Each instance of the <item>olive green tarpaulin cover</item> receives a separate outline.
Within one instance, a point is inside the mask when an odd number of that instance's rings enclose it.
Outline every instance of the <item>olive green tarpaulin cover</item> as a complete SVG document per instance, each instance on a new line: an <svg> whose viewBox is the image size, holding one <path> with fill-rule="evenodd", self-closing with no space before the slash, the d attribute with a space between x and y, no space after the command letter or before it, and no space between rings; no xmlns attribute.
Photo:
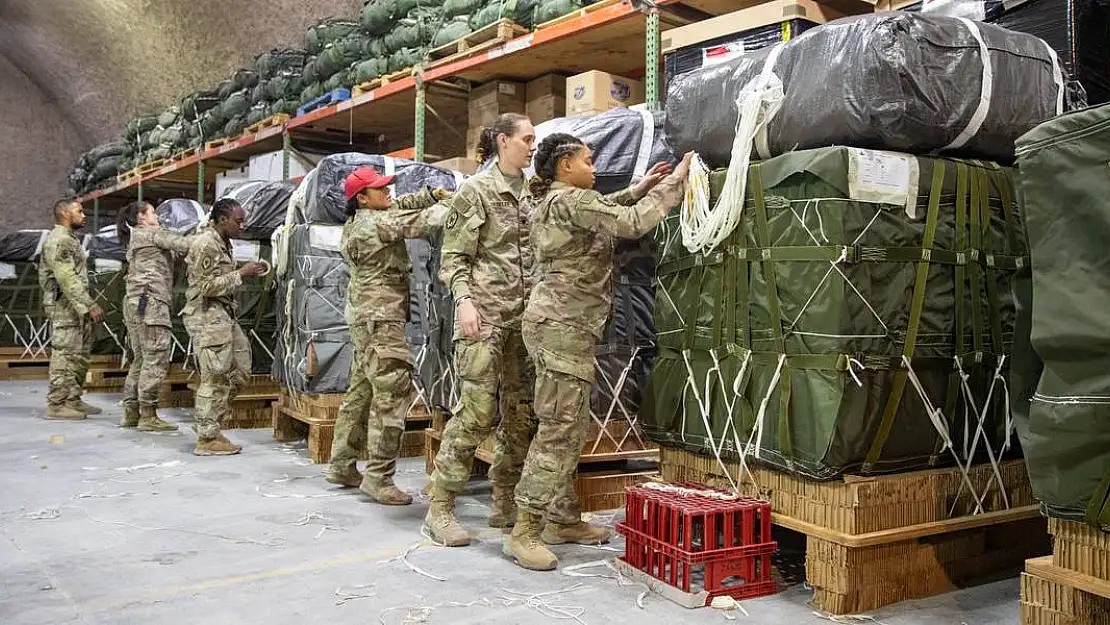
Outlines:
<svg viewBox="0 0 1110 625"><path fill-rule="evenodd" d="M1015 339L1015 363L1011 378L1015 416L1034 493L1050 516L1110 526L1107 492L1110 476L1110 248L1110 202L1110 179L1106 162L1110 161L1110 105L1070 113L1041 124L1016 141L1017 165L1015 179L1025 208L1032 269L1019 282L1017 292L1022 305L1021 331Z"/></svg>
<svg viewBox="0 0 1110 625"><path fill-rule="evenodd" d="M38 268L35 261L0 262L0 347L18 347L25 350L26 355L40 355L49 344L49 325L42 307L42 292L38 282Z"/></svg>
<svg viewBox="0 0 1110 625"><path fill-rule="evenodd" d="M993 165L836 147L793 152L749 167L746 202L741 223L717 249L707 254L690 254L681 242L678 209L657 230L660 258L655 318L659 349L641 413L646 436L660 443L712 455L711 444L734 459L745 449L767 464L818 479L832 478L846 472L890 472L955 462L954 456L983 458L986 440L999 453L1008 437L1004 379L996 375L1010 350L1015 313L1010 290L1014 271L1026 262L1021 216L1014 204L1009 171ZM942 414L933 425L917 387ZM724 183L724 170L710 175L714 199ZM953 448L946 450L937 429L949 430ZM983 433L976 443L977 416L985 414ZM754 427L763 406L763 429Z"/></svg>

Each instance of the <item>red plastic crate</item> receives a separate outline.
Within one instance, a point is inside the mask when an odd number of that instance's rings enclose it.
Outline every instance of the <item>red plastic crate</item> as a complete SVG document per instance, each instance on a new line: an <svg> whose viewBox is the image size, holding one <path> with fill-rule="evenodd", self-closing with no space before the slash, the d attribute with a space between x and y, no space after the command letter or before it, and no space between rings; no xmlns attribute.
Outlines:
<svg viewBox="0 0 1110 625"><path fill-rule="evenodd" d="M717 595L745 599L773 594L776 590L772 575L771 555L777 550L777 543L772 539L770 503L743 497L732 497L727 492L697 484L682 483L669 486L688 490L680 492L641 485L626 490L626 521L617 525L617 531L626 537L626 551L622 561L629 566L676 589L688 597L705 591L707 606ZM711 493L719 493L725 497L715 497Z"/></svg>

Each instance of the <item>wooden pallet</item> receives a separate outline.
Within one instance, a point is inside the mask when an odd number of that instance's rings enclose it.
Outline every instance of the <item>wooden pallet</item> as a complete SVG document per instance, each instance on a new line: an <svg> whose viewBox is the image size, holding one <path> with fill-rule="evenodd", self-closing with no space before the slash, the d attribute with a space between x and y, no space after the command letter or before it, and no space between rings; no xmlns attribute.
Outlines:
<svg viewBox="0 0 1110 625"><path fill-rule="evenodd" d="M243 429L270 428L273 424L273 411L280 398L280 390L276 382L268 375L252 375L244 389L231 401L228 415L220 422L223 429ZM194 396L199 384L199 376L195 376L192 382L187 383L187 388Z"/></svg>
<svg viewBox="0 0 1110 625"><path fill-rule="evenodd" d="M352 90L352 97L357 97L374 90L412 75L414 69L410 67L402 70L381 76L354 86Z"/></svg>
<svg viewBox="0 0 1110 625"><path fill-rule="evenodd" d="M814 607L833 614L858 614L897 602L940 594L1018 567L1026 559L1049 552L1046 524L1035 505L1023 460L1002 462L999 468L1011 507L1005 509L997 484L984 499L985 513L974 515L958 468L939 469L876 477L849 476L831 482L816 482L772 469L752 467L757 485L747 481L740 485L742 493L771 501L775 525L805 534L807 546L806 568L807 582L814 590ZM693 482L726 487L730 484L716 459L665 447L661 452L660 468L662 479L668 482ZM977 492L983 492L993 473L989 465L977 465L968 472ZM729 475L739 476L739 464L727 462ZM955 513L949 515L955 501Z"/></svg>
<svg viewBox="0 0 1110 625"><path fill-rule="evenodd" d="M1053 555L1027 560L1021 579L1020 613L1022 625L1110 625L1110 581L1061 567L1053 563Z"/></svg>
<svg viewBox="0 0 1110 625"><path fill-rule="evenodd" d="M234 137L224 137L209 141L204 144L204 150L207 151L212 149L221 147L228 144L239 140L240 136L236 136Z"/></svg>
<svg viewBox="0 0 1110 625"><path fill-rule="evenodd" d="M177 162L183 160L196 155L199 149L194 147L184 150L180 151L176 153L171 157L170 161Z"/></svg>
<svg viewBox="0 0 1110 625"><path fill-rule="evenodd" d="M250 136L256 134L265 128L284 125L290 119L288 114L279 113L248 126L243 132L241 136Z"/></svg>
<svg viewBox="0 0 1110 625"><path fill-rule="evenodd" d="M601 1L540 24L535 27L535 31L561 24L570 21L579 19L597 10L619 4L625 0L601 0Z"/></svg>
<svg viewBox="0 0 1110 625"><path fill-rule="evenodd" d="M583 512L593 512L623 508L625 504L625 491L628 487L648 481L657 475L657 470L652 466L633 466L638 464L617 459L599 463L595 457L592 461L581 463L574 479L580 506ZM435 458L438 453L442 439L442 432L429 427L424 433L426 471L430 475L435 467ZM478 477L486 475L493 461L493 453L491 449L480 447L475 451L475 459L472 475Z"/></svg>
<svg viewBox="0 0 1110 625"><path fill-rule="evenodd" d="M508 19L501 19L452 42L428 51L428 57L432 67L476 54L530 32L524 27L519 25Z"/></svg>
<svg viewBox="0 0 1110 625"><path fill-rule="evenodd" d="M0 380L28 380L47 379L49 375L49 358L0 358Z"/></svg>

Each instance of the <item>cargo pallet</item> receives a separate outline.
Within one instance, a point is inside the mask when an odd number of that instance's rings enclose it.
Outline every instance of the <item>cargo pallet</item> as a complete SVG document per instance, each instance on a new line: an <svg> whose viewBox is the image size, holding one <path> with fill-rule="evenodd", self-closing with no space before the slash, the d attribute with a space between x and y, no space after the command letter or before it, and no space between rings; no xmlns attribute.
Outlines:
<svg viewBox="0 0 1110 625"><path fill-rule="evenodd" d="M976 492L984 495L984 513L972 514L973 502L958 468L932 469L877 477L847 476L834 481L818 482L772 469L751 466L755 484L748 478L740 486L740 495L760 497L771 502L774 524L806 535L806 579L814 591L813 607L835 615L858 614L898 602L937 595L1019 568L1025 560L1050 551L1046 525L1034 500L1023 460L1001 461L999 470L1010 507L1006 508L990 465L975 465L967 472ZM729 479L715 459L668 447L661 450L660 471L663 481L699 483L717 487L729 487ZM725 461L730 476L740 475L739 462Z"/></svg>
<svg viewBox="0 0 1110 625"><path fill-rule="evenodd" d="M171 158L159 158L139 165L126 172L122 173L117 176L117 181L123 183L141 177L170 164L174 160Z"/></svg>
<svg viewBox="0 0 1110 625"><path fill-rule="evenodd" d="M528 29L508 19L501 19L447 44L434 48L428 52L431 67L476 54L520 36L529 33Z"/></svg>
<svg viewBox="0 0 1110 625"><path fill-rule="evenodd" d="M624 508L626 489L650 480L657 475L658 448L644 445L633 434L631 426L623 420L609 422L603 432L597 421L592 421L588 428L575 482L582 511L589 512ZM424 433L426 472L430 475L434 469L434 462L439 450L446 422L443 413L433 413L431 425ZM494 451L492 434L476 449L473 476L484 476L493 461Z"/></svg>
<svg viewBox="0 0 1110 625"><path fill-rule="evenodd" d="M321 464L330 462L335 423L343 396L342 394L293 394L283 390L272 408L272 424L274 438L279 441L288 442L299 440L307 440L310 459L315 463ZM400 457L418 457L424 453L424 432L431 420L421 404L410 410L406 420L406 430L402 439ZM367 456L364 449L359 457L364 460Z"/></svg>
<svg viewBox="0 0 1110 625"><path fill-rule="evenodd" d="M358 97L364 94L409 76L414 72L412 67L400 70L366 81L354 86L352 90L352 97Z"/></svg>
<svg viewBox="0 0 1110 625"><path fill-rule="evenodd" d="M339 102L348 100L352 97L350 89L340 88L328 92L310 101L305 103L297 109L296 114L298 117L318 109L326 107Z"/></svg>
<svg viewBox="0 0 1110 625"><path fill-rule="evenodd" d="M252 375L246 387L230 402L229 413L219 424L225 429L247 429L270 428L273 422L273 410L280 398L280 389L269 375ZM194 397L199 384L199 374L186 387Z"/></svg>
<svg viewBox="0 0 1110 625"><path fill-rule="evenodd" d="M244 130L241 136L248 136L256 134L265 128L284 125L289 120L289 115L282 113L278 113L260 121L250 125Z"/></svg>
<svg viewBox="0 0 1110 625"><path fill-rule="evenodd" d="M177 162L191 157L197 155L198 151L198 148L194 147L177 152L172 156L170 160L175 163Z"/></svg>
<svg viewBox="0 0 1110 625"><path fill-rule="evenodd" d="M1020 612L1022 625L1110 625L1110 535L1098 529L1079 522L1050 519L1048 527L1054 538L1052 555L1028 560L1021 578Z"/></svg>
<svg viewBox="0 0 1110 625"><path fill-rule="evenodd" d="M585 7L552 19L537 25L534 29L539 30L580 19L594 12L620 3L625 0L602 0Z"/></svg>

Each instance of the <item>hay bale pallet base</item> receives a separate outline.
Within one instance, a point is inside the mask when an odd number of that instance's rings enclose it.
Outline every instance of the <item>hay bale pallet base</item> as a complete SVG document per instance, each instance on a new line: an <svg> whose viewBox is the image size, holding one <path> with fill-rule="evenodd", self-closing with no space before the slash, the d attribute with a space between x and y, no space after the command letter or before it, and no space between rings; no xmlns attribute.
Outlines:
<svg viewBox="0 0 1110 625"><path fill-rule="evenodd" d="M335 423L343 394L310 395L282 393L271 409L271 422L275 439L284 442L307 440L310 459L315 463L321 464L330 462ZM402 439L400 457L420 457L424 452L424 430L431 422L429 415L421 410L415 409L410 412L406 421L406 431ZM368 456L364 449L359 458L364 461Z"/></svg>
<svg viewBox="0 0 1110 625"><path fill-rule="evenodd" d="M529 33L528 29L508 19L501 19L452 42L428 51L428 57L432 67L473 55L506 42L514 38Z"/></svg>
<svg viewBox="0 0 1110 625"><path fill-rule="evenodd" d="M753 467L755 481L741 484L743 494L770 500L776 525L806 534L806 580L814 589L814 607L836 615L864 613L897 602L941 594L1020 567L1026 559L1048 553L1050 547L1045 522L1034 503L1023 461L1002 462L1000 470L1011 508L1005 508L996 484L984 503L986 513L971 515L966 501L970 499L957 468L939 469L876 477L848 476L838 481L816 482L770 469ZM716 459L664 447L660 465L662 478L669 482L695 482L726 487L730 485ZM969 475L978 492L982 493L993 474L988 465L971 467ZM739 475L738 463L729 466L729 475Z"/></svg>
<svg viewBox="0 0 1110 625"><path fill-rule="evenodd" d="M1020 609L1022 625L1110 625L1110 581L1074 571L1055 565L1051 556L1027 560L1025 571L1021 577L1021 598Z"/></svg>
<svg viewBox="0 0 1110 625"><path fill-rule="evenodd" d="M626 464L616 457L607 458L605 462L598 462L599 455L592 458L584 458L575 477L575 485L582 511L591 512L624 508L625 502L625 489L650 480L658 474L655 468L621 466ZM430 475L434 469L434 461L441 445L442 433L433 427L425 430L426 471ZM481 448L476 449L473 476L485 476L493 460L492 450Z"/></svg>

